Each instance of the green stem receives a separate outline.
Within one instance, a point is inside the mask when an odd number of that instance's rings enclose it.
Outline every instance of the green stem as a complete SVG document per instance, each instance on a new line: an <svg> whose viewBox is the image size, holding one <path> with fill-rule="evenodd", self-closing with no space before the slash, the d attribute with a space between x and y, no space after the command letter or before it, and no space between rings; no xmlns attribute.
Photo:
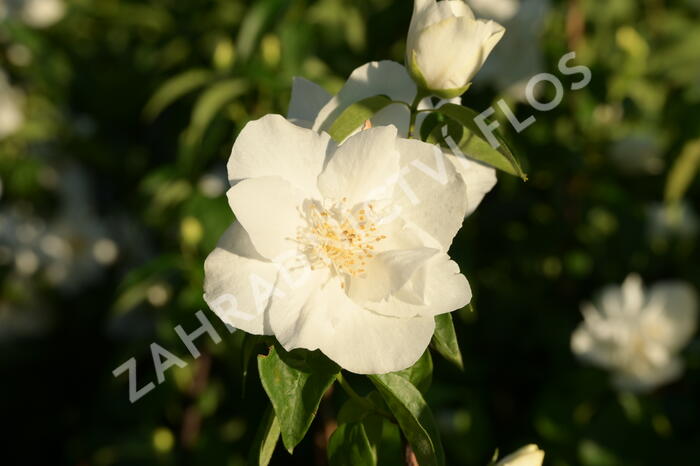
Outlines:
<svg viewBox="0 0 700 466"><path fill-rule="evenodd" d="M343 376L342 373L338 373L337 378L338 383L350 398L354 400L366 409L370 411L374 412L381 416L386 418L394 423L394 418L388 413L380 409L371 402L365 398L359 395L349 384Z"/></svg>
<svg viewBox="0 0 700 466"><path fill-rule="evenodd" d="M413 102L410 107L410 120L408 137L412 138L415 130L416 120L418 113L418 107L421 101L425 96L421 90L419 89L416 94L416 96Z"/></svg>

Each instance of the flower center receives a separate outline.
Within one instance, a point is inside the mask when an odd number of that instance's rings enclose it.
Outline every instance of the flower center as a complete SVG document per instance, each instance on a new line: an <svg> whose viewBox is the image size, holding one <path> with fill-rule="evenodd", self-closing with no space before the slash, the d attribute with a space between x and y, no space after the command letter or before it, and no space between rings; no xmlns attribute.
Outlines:
<svg viewBox="0 0 700 466"><path fill-rule="evenodd" d="M348 200L345 198L327 205L318 201L308 201L304 203L302 214L307 221L307 225L298 232L296 239L309 259L312 269L316 270L323 267L333 270L337 274L345 274L354 277L362 276L366 271L365 267L368 261L375 256L375 245L387 237L378 233L378 228L374 206L371 202L365 206L348 209L345 204Z"/></svg>

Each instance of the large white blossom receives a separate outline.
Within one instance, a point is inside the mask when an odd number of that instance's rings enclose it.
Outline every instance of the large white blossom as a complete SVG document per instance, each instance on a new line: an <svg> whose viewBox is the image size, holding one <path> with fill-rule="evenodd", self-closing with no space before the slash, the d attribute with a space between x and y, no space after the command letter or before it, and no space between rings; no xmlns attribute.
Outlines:
<svg viewBox="0 0 700 466"><path fill-rule="evenodd" d="M496 466L541 466L543 462L545 454L536 444L531 444L517 450L513 453L505 457L496 463Z"/></svg>
<svg viewBox="0 0 700 466"><path fill-rule="evenodd" d="M394 126L375 127L355 134L338 146L328 134L303 128L275 114L247 124L237 139L227 168L232 186L228 193L229 203L237 219L205 262L205 300L224 322L250 333L274 335L287 351L297 348L321 351L345 369L358 373L386 373L410 367L423 354L434 332L434 316L461 308L471 300L470 284L446 254L467 210L463 179L431 144L400 138ZM400 177L401 168L413 164L429 167L435 172L414 170ZM414 195L420 203L411 202Z"/></svg>
<svg viewBox="0 0 700 466"><path fill-rule="evenodd" d="M503 36L505 29L495 21L477 20L468 5L461 0L449 0L437 2L436 0L415 0L413 15L408 33L406 53L406 62L414 78L423 87L441 96L450 97L461 95L484 63L495 46Z"/></svg>
<svg viewBox="0 0 700 466"><path fill-rule="evenodd" d="M397 126L400 137L408 137L410 118L409 104L414 100L417 94L417 88L405 67L393 61L380 61L365 64L353 71L344 86L336 96L332 96L319 86L302 78L295 78L289 109L289 118L297 124L320 131L329 130L333 122L351 105L363 99L378 95L386 95L396 102L403 102L389 105L375 114L371 120L374 126L393 125ZM465 194L468 204L467 215L473 213L488 192L492 190L497 181L495 169L469 158L469 154L453 153L446 148L443 153L465 181ZM443 100L436 105L432 103L430 98L424 98L418 108L422 110L440 106L446 102L459 103L459 99ZM420 125L426 114L422 113L418 116L415 136L420 133ZM358 126L357 133L362 129Z"/></svg>
<svg viewBox="0 0 700 466"><path fill-rule="evenodd" d="M595 304L584 304L582 311L585 320L573 334L571 343L574 353L582 359L611 371L614 385L619 389L635 391L647 391L676 378L682 373L683 365L678 353L690 340L696 329L697 309L697 294L690 285L680 282L659 283L646 290L639 275L630 275L621 286L609 286L602 291Z"/></svg>

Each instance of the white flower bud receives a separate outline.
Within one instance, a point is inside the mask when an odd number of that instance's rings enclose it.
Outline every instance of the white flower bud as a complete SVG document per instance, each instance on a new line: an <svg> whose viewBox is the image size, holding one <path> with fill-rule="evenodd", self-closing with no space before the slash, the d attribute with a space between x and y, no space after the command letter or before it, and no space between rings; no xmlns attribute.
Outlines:
<svg viewBox="0 0 700 466"><path fill-rule="evenodd" d="M464 94L473 79L505 32L501 25L493 21L477 20L469 7L461 0L447 0L438 2L434 0L415 0L413 15L408 35L406 65L419 86L442 98L450 98Z"/></svg>

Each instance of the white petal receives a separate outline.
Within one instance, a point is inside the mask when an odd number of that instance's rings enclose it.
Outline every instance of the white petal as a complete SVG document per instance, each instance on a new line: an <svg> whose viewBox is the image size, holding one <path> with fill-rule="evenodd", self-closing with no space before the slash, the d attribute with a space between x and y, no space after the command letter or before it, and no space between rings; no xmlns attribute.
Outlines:
<svg viewBox="0 0 700 466"><path fill-rule="evenodd" d="M363 304L368 301L381 301L402 288L419 268L423 266L427 261L439 251L435 249L425 248L388 251L379 254L366 265L366 273L361 277L354 277L349 280L348 289L348 295L358 303Z"/></svg>
<svg viewBox="0 0 700 466"><path fill-rule="evenodd" d="M448 152L447 156L463 179L465 184L467 201L467 207L466 216L471 215L481 203L486 194L493 189L497 182L496 170L477 161L469 159L462 155L454 155Z"/></svg>
<svg viewBox="0 0 700 466"><path fill-rule="evenodd" d="M500 460L495 466L541 466L544 459L545 453L537 447L538 446L533 444L524 447L509 455Z"/></svg>
<svg viewBox="0 0 700 466"><path fill-rule="evenodd" d="M412 32L418 32L432 25L452 17L466 17L471 19L475 19L472 11L468 5L462 0L453 0L436 2L435 0L416 0L414 3L414 11L409 31L409 38Z"/></svg>
<svg viewBox="0 0 700 466"><path fill-rule="evenodd" d="M288 118L310 122L314 122L321 109L331 100L332 96L320 86L313 82L296 76L293 80L292 93L288 111Z"/></svg>
<svg viewBox="0 0 700 466"><path fill-rule="evenodd" d="M595 336L585 324L581 324L572 335L571 342L571 348L574 354L580 359L604 368L608 368L613 366L614 357L612 353L615 349L607 342L598 340Z"/></svg>
<svg viewBox="0 0 700 466"><path fill-rule="evenodd" d="M300 228L304 227L306 223L301 216L300 209L307 197L302 191L296 188L284 179L276 177L263 177L243 180L230 189L227 193L230 205L237 219L250 236L252 243L257 251L265 258L272 260L281 255L298 250L298 246L295 240Z"/></svg>
<svg viewBox="0 0 700 466"><path fill-rule="evenodd" d="M486 60L488 56L505 32L503 27L492 21L475 20L466 17L448 19L432 25L418 34L415 44L416 62L429 87L433 89L453 89L460 88L469 83Z"/></svg>
<svg viewBox="0 0 700 466"><path fill-rule="evenodd" d="M658 309L664 325L656 325L655 331L662 332L656 340L662 342L672 351L679 350L689 342L696 330L697 326L698 300L696 291L692 286L681 282L668 282L654 285L650 290L649 299L649 307L652 311Z"/></svg>
<svg viewBox="0 0 700 466"><path fill-rule="evenodd" d="M464 1L460 0L441 1L437 2L434 0L414 0L414 6L413 13L408 33L406 51L407 51L407 63L410 63L412 51L414 50L417 38L420 33L427 28L432 25L453 17L466 17L471 19L475 19L472 11Z"/></svg>
<svg viewBox="0 0 700 466"><path fill-rule="evenodd" d="M680 377L683 371L683 364L681 360L677 358L673 358L667 363L661 366L649 367L642 371L633 372L627 371L619 371L613 375L613 383L619 390L627 390L635 392L647 392L661 385L671 382Z"/></svg>
<svg viewBox="0 0 700 466"><path fill-rule="evenodd" d="M372 128L361 132L347 139L331 157L325 169L318 179L318 187L324 197L336 200L347 198L347 203L351 205L375 199L379 188L386 187L390 179L397 175L399 168L399 154L396 148L397 134L396 128L391 126Z"/></svg>
<svg viewBox="0 0 700 466"><path fill-rule="evenodd" d="M636 274L631 274L626 279L621 287L624 311L630 314L635 314L639 312L644 305L645 299L645 290L640 276Z"/></svg>
<svg viewBox="0 0 700 466"><path fill-rule="evenodd" d="M394 189L394 200L401 209L401 217L429 234L439 242L444 251L448 250L454 237L461 226L467 210L468 201L466 195L466 187L462 178L457 173L453 164L449 162L440 149L433 145L414 140L400 139L397 145L401 154L401 180Z"/></svg>
<svg viewBox="0 0 700 466"><path fill-rule="evenodd" d="M411 317L418 316L431 317L463 308L471 301L472 295L470 286L465 276L460 273L459 266L445 254L440 254L430 259L422 268L412 275L411 279L396 293L384 301L366 303L365 307L382 315L402 317Z"/></svg>
<svg viewBox="0 0 700 466"><path fill-rule="evenodd" d="M248 123L237 138L228 165L228 176L232 184L247 178L278 176L288 181L297 187L312 194L316 194L316 180L324 165L327 152L332 151L335 147L327 134L319 134L311 130L299 127L278 115L268 115L258 120Z"/></svg>
<svg viewBox="0 0 700 466"><path fill-rule="evenodd" d="M259 335L271 335L272 331L266 320L264 312L275 293L266 293L254 287L257 279L250 280L255 275L261 280L273 284L278 280L278 268L272 263L254 258L244 257L241 253L255 255L246 231L237 222L224 233L217 246L205 261L204 299L222 321L246 332Z"/></svg>
<svg viewBox="0 0 700 466"><path fill-rule="evenodd" d="M396 127L398 132L398 135L402 137L407 137L410 125L410 111L406 105L400 104L391 104L379 111L372 117L370 121L373 126L388 126L392 125Z"/></svg>
<svg viewBox="0 0 700 466"><path fill-rule="evenodd" d="M402 370L414 364L420 357L427 347L434 331L434 321L433 317L404 319L381 316L363 308L348 297L341 288L338 280L334 279L318 290L297 313L283 313L271 311L270 316L270 323L280 343L288 350L296 348L319 349L346 370L361 374L387 373Z"/></svg>
<svg viewBox="0 0 700 466"><path fill-rule="evenodd" d="M417 91L415 84L405 68L398 63L390 61L381 61L366 64L358 68L352 73L342 89L321 111L313 126L316 131L328 130L332 124L347 107L363 99L378 95L385 95L396 101L411 103L415 97Z"/></svg>

